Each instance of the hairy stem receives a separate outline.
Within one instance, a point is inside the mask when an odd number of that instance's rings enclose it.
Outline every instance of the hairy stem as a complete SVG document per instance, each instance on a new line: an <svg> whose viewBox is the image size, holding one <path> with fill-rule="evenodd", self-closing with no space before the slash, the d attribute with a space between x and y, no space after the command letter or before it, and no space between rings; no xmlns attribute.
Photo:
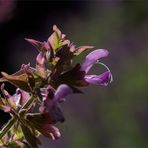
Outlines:
<svg viewBox="0 0 148 148"><path fill-rule="evenodd" d="M15 116L11 118L8 122L2 129L0 132L0 139L2 139L4 135L8 132L17 120L17 116L16 118Z"/></svg>
<svg viewBox="0 0 148 148"><path fill-rule="evenodd" d="M3 137L4 135L5 137L5 135L11 128L15 123L17 121L18 117L17 115L14 115L2 129L0 132L0 139L4 138ZM33 94L31 97L22 108L23 109L27 109L33 102L35 98L35 97Z"/></svg>

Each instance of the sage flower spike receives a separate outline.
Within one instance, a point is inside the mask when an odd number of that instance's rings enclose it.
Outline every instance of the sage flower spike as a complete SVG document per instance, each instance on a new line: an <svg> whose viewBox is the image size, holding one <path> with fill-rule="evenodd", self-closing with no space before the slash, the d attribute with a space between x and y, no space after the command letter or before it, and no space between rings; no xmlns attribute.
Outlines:
<svg viewBox="0 0 148 148"><path fill-rule="evenodd" d="M106 86L113 81L112 74L109 68L104 64L100 61L104 58L108 56L109 52L105 49L98 49L94 50L95 46L83 46L77 47L74 43L67 39L65 34L62 33L56 25L53 26L53 33L49 36L47 40L42 42L32 39L25 38L25 40L34 46L38 51L35 61L36 63L35 67L33 67L29 64L22 64L21 68L16 72L12 74L8 74L5 72L1 72L2 78L0 78L0 83L5 83L1 85L2 97L0 94L0 109L5 112L9 113L12 118L3 127L0 132L0 147L32 147L37 148L41 143L39 139L39 135L43 135L53 140L59 139L61 135L60 131L57 126L57 123L63 123L65 120L64 114L61 105L66 99L67 96L77 93L83 93L80 88L82 87L86 87L91 84L96 85ZM74 64L74 58L87 50L93 50L85 57L83 62L78 63ZM91 68L95 65L102 66L106 69L104 71L98 74L90 74ZM4 87L4 85L7 81L16 87L16 91L12 96Z"/></svg>

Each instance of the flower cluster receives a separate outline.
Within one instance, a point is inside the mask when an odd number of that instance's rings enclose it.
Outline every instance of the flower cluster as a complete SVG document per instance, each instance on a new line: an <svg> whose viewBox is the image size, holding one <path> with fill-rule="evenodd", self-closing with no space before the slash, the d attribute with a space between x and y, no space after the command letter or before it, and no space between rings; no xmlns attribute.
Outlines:
<svg viewBox="0 0 148 148"><path fill-rule="evenodd" d="M77 47L64 37L66 36L54 25L52 34L47 41L43 42L38 41L33 39L25 39L30 43L36 48L39 52L36 58L36 67L34 68L30 66L30 64L25 65L25 64L22 65L19 71L11 75L1 71L2 77L0 80L2 96L0 96L0 107L4 112L8 112L12 117L6 125L1 129L0 134L1 146L6 147L10 147L14 146L21 147L31 147L35 148L41 143L38 137L42 134L43 135L53 140L60 138L61 135L59 129L55 125L59 122L64 122L64 116L62 111L60 107L60 104L65 101L65 96L76 93L82 93L82 91L78 88L88 86L89 84L107 86L112 80L112 75L110 71L107 66L100 62L100 59L108 56L108 51L105 49L99 49L95 50L87 55L82 63L74 65L73 62L73 58L79 55L83 52L88 49L93 49L93 46L83 46ZM98 75L89 75L88 73L92 66L97 63L106 67L106 71ZM10 95L7 90L5 90L4 82L8 82L17 87L15 95Z"/></svg>

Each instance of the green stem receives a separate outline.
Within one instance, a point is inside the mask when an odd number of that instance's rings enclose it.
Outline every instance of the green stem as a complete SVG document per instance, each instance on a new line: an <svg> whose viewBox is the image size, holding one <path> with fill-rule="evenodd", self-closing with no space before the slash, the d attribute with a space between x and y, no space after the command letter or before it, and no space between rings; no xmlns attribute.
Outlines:
<svg viewBox="0 0 148 148"><path fill-rule="evenodd" d="M15 114L2 129L0 132L0 140L4 137L2 136L6 136L5 135L11 128L15 123L17 120L18 118ZM31 97L22 108L22 109L26 109L31 105L35 98L35 97L33 94Z"/></svg>
<svg viewBox="0 0 148 148"><path fill-rule="evenodd" d="M5 126L4 126L0 132L0 139L2 139L2 138L10 129L14 124L16 122L17 118L15 116L11 118Z"/></svg>

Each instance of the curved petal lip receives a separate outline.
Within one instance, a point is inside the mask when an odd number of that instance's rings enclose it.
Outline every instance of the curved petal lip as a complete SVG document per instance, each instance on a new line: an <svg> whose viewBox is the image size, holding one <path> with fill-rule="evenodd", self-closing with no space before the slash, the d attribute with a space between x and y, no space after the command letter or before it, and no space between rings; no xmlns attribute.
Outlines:
<svg viewBox="0 0 148 148"><path fill-rule="evenodd" d="M112 80L112 75L110 71L107 71L99 75L86 75L85 77L85 81L89 83L89 84L98 85L107 86Z"/></svg>
<svg viewBox="0 0 148 148"><path fill-rule="evenodd" d="M101 58L108 56L109 52L105 49L99 49L95 50L87 55L81 67L81 70L86 72L86 74L93 65L94 64Z"/></svg>
<svg viewBox="0 0 148 148"><path fill-rule="evenodd" d="M65 84L61 84L57 89L55 93L54 99L52 100L56 101L54 102L59 101L65 97L70 94L72 94L72 90L69 86Z"/></svg>

